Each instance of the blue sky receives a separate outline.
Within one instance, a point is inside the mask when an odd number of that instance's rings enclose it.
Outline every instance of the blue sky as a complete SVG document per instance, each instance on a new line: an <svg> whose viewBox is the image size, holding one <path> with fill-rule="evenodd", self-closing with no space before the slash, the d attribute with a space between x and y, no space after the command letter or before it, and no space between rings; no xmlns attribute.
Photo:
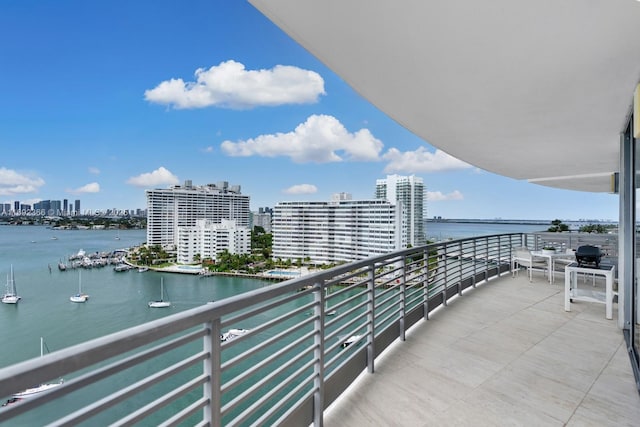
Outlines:
<svg viewBox="0 0 640 427"><path fill-rule="evenodd" d="M190 180L196 185L224 181L239 185L250 198L252 210L287 200L328 200L333 193L348 192L356 199L373 198L376 180L393 174L422 176L427 190L427 215L453 218L566 219L618 220L618 196L552 189L492 174L454 159L412 134L376 109L244 0L174 1L48 1L12 0L0 2L0 202L81 199L83 210L133 209L146 207L145 188L162 188Z"/></svg>

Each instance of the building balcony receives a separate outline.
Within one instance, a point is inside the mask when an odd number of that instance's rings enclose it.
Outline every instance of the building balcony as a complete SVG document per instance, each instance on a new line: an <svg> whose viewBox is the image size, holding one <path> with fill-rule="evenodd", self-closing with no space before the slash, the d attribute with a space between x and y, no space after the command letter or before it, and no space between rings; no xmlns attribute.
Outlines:
<svg viewBox="0 0 640 427"><path fill-rule="evenodd" d="M544 272L536 272L531 282L525 273L515 275L511 260L514 246L537 244L537 238L519 233L443 242L372 258L296 278L202 306L33 359L0 370L0 396L6 397L37 384L52 383L63 377L65 382L37 395L0 408L0 423L71 425L135 425L245 425L478 425L634 425L640 417L640 401L623 335L615 320L605 320L605 306L576 300L568 313L564 306L564 282L557 277L553 284ZM580 284L597 290L602 285L597 278L583 276ZM235 330L235 339L227 338Z"/></svg>

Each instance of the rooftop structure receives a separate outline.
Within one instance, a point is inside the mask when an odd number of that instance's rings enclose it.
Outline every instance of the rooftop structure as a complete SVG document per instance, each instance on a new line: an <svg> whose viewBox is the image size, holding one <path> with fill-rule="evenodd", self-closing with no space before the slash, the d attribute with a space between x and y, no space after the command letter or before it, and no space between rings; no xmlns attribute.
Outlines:
<svg viewBox="0 0 640 427"><path fill-rule="evenodd" d="M147 245L177 246L178 228L195 226L198 219L207 219L219 223L224 219L233 220L239 227L248 227L250 214L249 203L249 196L242 195L238 185L230 186L225 182L200 186L195 186L188 179L183 186L178 185L165 189L146 190L147 204Z"/></svg>

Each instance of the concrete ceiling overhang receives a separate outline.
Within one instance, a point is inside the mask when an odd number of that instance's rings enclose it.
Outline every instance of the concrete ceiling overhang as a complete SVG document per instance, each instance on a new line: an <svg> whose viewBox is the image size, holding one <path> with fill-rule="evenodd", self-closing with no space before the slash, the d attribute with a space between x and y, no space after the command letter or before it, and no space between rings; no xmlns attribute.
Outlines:
<svg viewBox="0 0 640 427"><path fill-rule="evenodd" d="M535 0L414 0L392 1L347 0L248 0L291 37L329 67L365 98L399 123L432 145L475 166L498 174L554 187L586 191L610 191L610 174L619 170L620 133L628 118L634 89L640 79L640 2L635 0Z"/></svg>

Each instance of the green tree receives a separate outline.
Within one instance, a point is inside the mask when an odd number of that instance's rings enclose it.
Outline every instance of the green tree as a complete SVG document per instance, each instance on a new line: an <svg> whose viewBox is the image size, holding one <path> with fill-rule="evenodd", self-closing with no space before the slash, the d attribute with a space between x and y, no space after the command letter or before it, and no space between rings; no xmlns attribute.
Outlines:
<svg viewBox="0 0 640 427"><path fill-rule="evenodd" d="M552 232L559 232L568 231L570 227L566 224L562 223L562 221L558 219L556 219L551 222L551 227L549 227L547 231Z"/></svg>

